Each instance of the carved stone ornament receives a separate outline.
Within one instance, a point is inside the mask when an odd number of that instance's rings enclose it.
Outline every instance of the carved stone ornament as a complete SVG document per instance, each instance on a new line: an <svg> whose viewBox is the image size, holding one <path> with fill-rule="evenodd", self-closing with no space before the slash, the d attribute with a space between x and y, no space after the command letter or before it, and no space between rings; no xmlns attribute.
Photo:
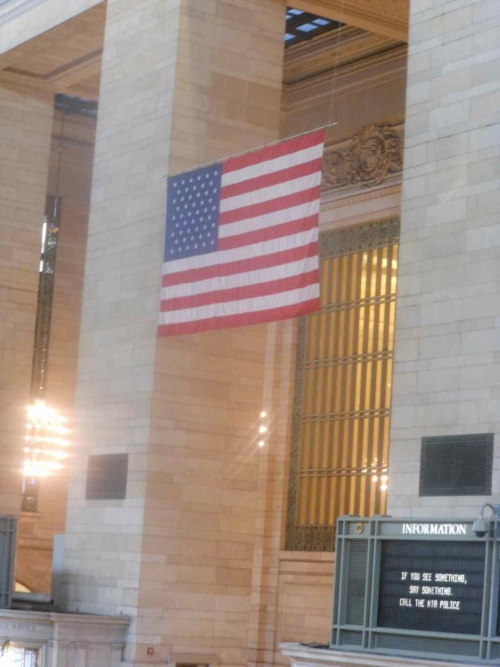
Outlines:
<svg viewBox="0 0 500 667"><path fill-rule="evenodd" d="M354 136L346 149L326 151L323 163L323 181L325 189L335 189L360 184L367 187L379 185L392 174L396 174L402 172L403 146L401 134L390 125L380 125L372 124L361 128Z"/></svg>

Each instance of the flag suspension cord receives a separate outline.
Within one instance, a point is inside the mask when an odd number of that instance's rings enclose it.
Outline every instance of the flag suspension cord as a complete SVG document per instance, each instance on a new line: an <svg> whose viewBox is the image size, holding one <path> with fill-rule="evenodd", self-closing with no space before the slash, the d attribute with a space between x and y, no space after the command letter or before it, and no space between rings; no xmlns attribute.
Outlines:
<svg viewBox="0 0 500 667"><path fill-rule="evenodd" d="M328 117L329 125L327 126L338 124L333 122L334 100L336 89L337 68L340 50L341 28L336 29L336 39L334 51L334 56L332 74L332 83L330 101L330 105ZM345 0L341 0L338 18L339 23L343 24L343 17Z"/></svg>
<svg viewBox="0 0 500 667"><path fill-rule="evenodd" d="M335 47L335 55L333 68L331 93L330 100L330 105L328 117L328 123L315 128L307 130L289 137L284 137L272 142L255 147L242 152L207 162L197 166L196 169L208 167L217 163L226 161L234 157L239 157L259 150L265 147L272 146L290 140L296 139L308 134L312 134L321 130L325 130L338 124L338 122L332 120L334 110L333 105L335 93L336 81L336 74L338 59L340 40L340 28L336 30L337 36ZM164 179L188 173L194 170L192 166L188 168L168 175L163 176ZM339 16L339 21L341 24L343 13L345 0L341 0Z"/></svg>
<svg viewBox="0 0 500 667"><path fill-rule="evenodd" d="M175 173L163 176L162 178L167 178L179 176L190 172L194 169L200 169L214 165L220 162L224 162L235 157L240 157L259 150L288 141L299 138L303 136L317 132L324 129L327 129L338 124L337 122L330 122L330 123L311 129L305 131L288 137L284 137L272 142L254 147L245 151L237 153L215 160L210 161L197 166L188 168Z"/></svg>

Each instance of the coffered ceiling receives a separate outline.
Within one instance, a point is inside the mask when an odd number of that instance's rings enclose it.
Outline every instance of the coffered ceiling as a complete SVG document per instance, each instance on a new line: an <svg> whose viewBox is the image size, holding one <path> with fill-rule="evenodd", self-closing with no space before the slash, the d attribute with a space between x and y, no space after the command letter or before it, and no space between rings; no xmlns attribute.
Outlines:
<svg viewBox="0 0 500 667"><path fill-rule="evenodd" d="M409 0L291 0L292 6L328 18L401 41L407 41L409 9Z"/></svg>

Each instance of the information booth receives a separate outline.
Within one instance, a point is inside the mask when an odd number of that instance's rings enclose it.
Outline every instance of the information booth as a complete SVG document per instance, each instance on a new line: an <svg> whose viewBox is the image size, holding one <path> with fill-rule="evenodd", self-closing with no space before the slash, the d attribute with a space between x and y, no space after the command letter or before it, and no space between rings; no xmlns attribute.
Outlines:
<svg viewBox="0 0 500 667"><path fill-rule="evenodd" d="M338 520L331 648L356 651L468 661L498 662L500 658L499 570L500 566L500 522L498 517L490 519L488 532L480 537L473 531L473 520L441 520L344 517Z"/></svg>

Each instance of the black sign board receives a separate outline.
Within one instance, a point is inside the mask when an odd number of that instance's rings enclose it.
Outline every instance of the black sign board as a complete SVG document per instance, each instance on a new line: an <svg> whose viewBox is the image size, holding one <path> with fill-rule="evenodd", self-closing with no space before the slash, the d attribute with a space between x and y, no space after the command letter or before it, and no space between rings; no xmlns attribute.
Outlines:
<svg viewBox="0 0 500 667"><path fill-rule="evenodd" d="M378 627L480 635L484 581L485 544L476 542L386 540L382 542L378 615Z"/></svg>

